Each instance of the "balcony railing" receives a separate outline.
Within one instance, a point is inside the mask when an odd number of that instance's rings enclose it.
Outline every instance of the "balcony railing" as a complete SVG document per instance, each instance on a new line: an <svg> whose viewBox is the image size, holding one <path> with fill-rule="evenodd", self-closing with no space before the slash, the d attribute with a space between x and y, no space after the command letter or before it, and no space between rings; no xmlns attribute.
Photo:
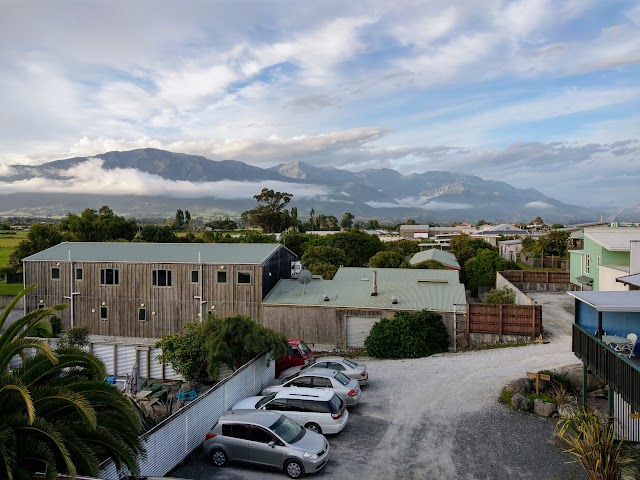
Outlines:
<svg viewBox="0 0 640 480"><path fill-rule="evenodd" d="M586 363L591 372L597 376L615 390L632 408L636 412L640 411L640 365L621 355L608 345L594 336L578 325L573 323L572 352Z"/></svg>

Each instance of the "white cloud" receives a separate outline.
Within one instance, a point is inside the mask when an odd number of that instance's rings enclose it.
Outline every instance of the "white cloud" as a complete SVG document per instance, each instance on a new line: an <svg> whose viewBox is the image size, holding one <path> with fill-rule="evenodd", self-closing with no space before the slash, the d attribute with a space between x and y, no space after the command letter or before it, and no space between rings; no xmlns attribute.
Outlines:
<svg viewBox="0 0 640 480"><path fill-rule="evenodd" d="M530 202L526 204L525 203L525 207L539 209L543 209L554 208L553 205L547 203L545 202L537 201L535 202Z"/></svg>

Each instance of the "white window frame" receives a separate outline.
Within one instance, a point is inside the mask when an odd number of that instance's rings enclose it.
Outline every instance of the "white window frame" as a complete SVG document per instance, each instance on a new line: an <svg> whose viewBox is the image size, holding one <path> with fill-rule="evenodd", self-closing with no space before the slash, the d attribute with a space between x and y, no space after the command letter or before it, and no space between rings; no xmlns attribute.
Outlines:
<svg viewBox="0 0 640 480"><path fill-rule="evenodd" d="M586 254L588 255L585 255L585 273L590 273L590 255Z"/></svg>

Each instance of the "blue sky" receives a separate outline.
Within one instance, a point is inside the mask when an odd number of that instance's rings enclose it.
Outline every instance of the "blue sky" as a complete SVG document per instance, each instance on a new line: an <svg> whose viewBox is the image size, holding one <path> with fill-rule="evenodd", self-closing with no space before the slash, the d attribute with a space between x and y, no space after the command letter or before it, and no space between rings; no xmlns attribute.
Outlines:
<svg viewBox="0 0 640 480"><path fill-rule="evenodd" d="M233 159L264 167L296 160L357 171L367 168L394 168L404 173L448 170L533 188L565 202L590 206L631 206L640 202L640 3L631 1L563 1L524 0L360 2L312 1L135 1L0 1L0 174L12 164L37 163L74 156L91 156L107 151L151 147L202 155L215 160ZM77 183L98 184L103 173L94 161ZM25 183L22 190L42 187Z"/></svg>

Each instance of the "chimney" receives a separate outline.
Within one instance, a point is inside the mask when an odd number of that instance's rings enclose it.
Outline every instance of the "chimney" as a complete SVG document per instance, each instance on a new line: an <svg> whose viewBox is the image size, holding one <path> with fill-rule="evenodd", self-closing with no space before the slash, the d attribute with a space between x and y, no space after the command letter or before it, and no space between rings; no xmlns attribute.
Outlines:
<svg viewBox="0 0 640 480"><path fill-rule="evenodd" d="M377 296L377 273L375 269L374 269L372 273L372 291L371 296Z"/></svg>

